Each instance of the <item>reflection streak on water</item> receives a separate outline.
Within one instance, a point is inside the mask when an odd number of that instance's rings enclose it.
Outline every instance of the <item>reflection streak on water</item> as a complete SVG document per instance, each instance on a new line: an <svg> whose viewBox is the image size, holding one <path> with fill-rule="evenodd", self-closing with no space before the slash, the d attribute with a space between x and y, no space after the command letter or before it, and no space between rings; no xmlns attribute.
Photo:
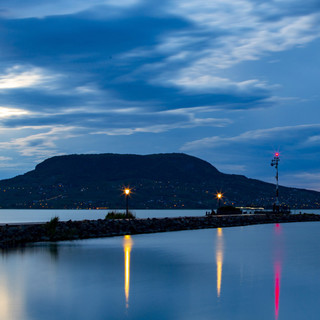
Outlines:
<svg viewBox="0 0 320 320"><path fill-rule="evenodd" d="M9 319L10 315L11 317L11 312L10 308L11 302L10 296L8 292L6 287L1 285L0 292L0 315L1 319Z"/></svg>
<svg viewBox="0 0 320 320"><path fill-rule="evenodd" d="M23 281L18 280L17 282L19 283L18 290L12 290L13 288L16 289L16 285L15 281L10 282L10 280L5 278L5 273L2 274L2 270L1 269L0 290L0 319L24 319L26 318L24 314L23 305L24 298L22 295L23 290L22 285Z"/></svg>
<svg viewBox="0 0 320 320"><path fill-rule="evenodd" d="M222 274L223 254L223 237L222 228L217 228L217 235L216 250L216 254L217 274L217 295L218 299L220 297L221 287Z"/></svg>
<svg viewBox="0 0 320 320"><path fill-rule="evenodd" d="M280 223L275 225L276 244L276 248L274 265L275 281L275 294L274 292L275 300L275 320L278 320L279 315L279 311L280 285L281 275L282 255L282 249L278 242L279 242L282 232Z"/></svg>
<svg viewBox="0 0 320 320"><path fill-rule="evenodd" d="M276 320L278 319L279 311L279 304L280 288L280 284L281 268L280 263L275 263L275 318Z"/></svg>
<svg viewBox="0 0 320 320"><path fill-rule="evenodd" d="M125 235L124 238L123 242L124 254L124 262L125 268L124 273L125 271L125 292L126 304L126 308L130 307L129 306L129 299L130 279L130 258L131 250L133 242L130 235Z"/></svg>

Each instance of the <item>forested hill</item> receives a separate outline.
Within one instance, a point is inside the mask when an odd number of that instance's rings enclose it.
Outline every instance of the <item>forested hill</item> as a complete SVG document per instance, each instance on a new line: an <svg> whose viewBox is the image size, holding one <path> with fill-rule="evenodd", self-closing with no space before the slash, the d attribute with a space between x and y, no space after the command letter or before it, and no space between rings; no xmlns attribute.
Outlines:
<svg viewBox="0 0 320 320"><path fill-rule="evenodd" d="M123 186L129 186L134 190L129 203L132 208L211 208L216 206L215 193L221 190L224 194L224 201L229 204L265 206L273 204L274 185L242 176L221 173L213 166L207 162L195 157L178 153L169 154L136 155L126 154L91 154L58 156L48 159L37 165L35 169L17 177L0 181L0 207L5 208L94 208L98 207L119 208L124 207L124 197L122 193ZM294 207L317 208L320 202L320 193L308 190L280 187L280 200Z"/></svg>

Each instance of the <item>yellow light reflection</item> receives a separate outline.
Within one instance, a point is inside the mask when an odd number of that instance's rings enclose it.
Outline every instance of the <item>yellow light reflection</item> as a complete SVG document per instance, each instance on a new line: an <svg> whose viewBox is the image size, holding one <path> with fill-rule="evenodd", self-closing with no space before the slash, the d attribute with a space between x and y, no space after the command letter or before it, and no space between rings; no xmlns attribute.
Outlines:
<svg viewBox="0 0 320 320"><path fill-rule="evenodd" d="M130 279L130 258L131 250L133 242L130 235L126 235L125 234L123 243L124 251L124 260L125 270L125 292L126 304L126 308L130 307L129 306L129 299Z"/></svg>
<svg viewBox="0 0 320 320"><path fill-rule="evenodd" d="M222 228L217 228L217 235L216 250L216 254L217 274L217 295L218 299L220 297L221 289L222 272L223 258L223 235Z"/></svg>
<svg viewBox="0 0 320 320"><path fill-rule="evenodd" d="M10 280L5 278L5 272L3 275L1 272L0 287L0 319L26 319L26 316L24 314L24 300L22 295L23 289L22 285L23 281L19 282L18 285L14 278Z"/></svg>

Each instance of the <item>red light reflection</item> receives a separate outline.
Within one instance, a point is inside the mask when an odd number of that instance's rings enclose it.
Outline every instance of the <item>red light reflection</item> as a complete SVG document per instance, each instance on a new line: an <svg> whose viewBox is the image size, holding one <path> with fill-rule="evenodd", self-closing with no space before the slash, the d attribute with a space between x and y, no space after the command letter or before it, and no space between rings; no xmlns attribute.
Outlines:
<svg viewBox="0 0 320 320"><path fill-rule="evenodd" d="M279 315L279 306L280 288L281 268L281 264L276 262L275 265L275 319L277 320Z"/></svg>
<svg viewBox="0 0 320 320"><path fill-rule="evenodd" d="M280 289L282 261L283 251L282 243L281 239L282 233L282 228L280 224L275 224L275 230L274 228L275 234L275 247L276 249L274 253L274 294L275 316L275 320L278 320L279 315L280 297Z"/></svg>

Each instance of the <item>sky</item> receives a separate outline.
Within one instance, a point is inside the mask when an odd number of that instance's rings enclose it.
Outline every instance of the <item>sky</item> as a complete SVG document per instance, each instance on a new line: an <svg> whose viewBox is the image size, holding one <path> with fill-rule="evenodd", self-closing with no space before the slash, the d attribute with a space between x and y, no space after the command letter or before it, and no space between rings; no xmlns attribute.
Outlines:
<svg viewBox="0 0 320 320"><path fill-rule="evenodd" d="M67 154L102 153L126 153L143 154L181 152L206 160L222 172L242 175L274 183L275 169L269 165L275 152L280 152L279 181L281 185L311 189L320 191L320 97L319 86L320 64L320 4L318 0L211 0L90 0L2 0L0 6L0 179L10 178L34 169L35 165L52 156Z"/></svg>

